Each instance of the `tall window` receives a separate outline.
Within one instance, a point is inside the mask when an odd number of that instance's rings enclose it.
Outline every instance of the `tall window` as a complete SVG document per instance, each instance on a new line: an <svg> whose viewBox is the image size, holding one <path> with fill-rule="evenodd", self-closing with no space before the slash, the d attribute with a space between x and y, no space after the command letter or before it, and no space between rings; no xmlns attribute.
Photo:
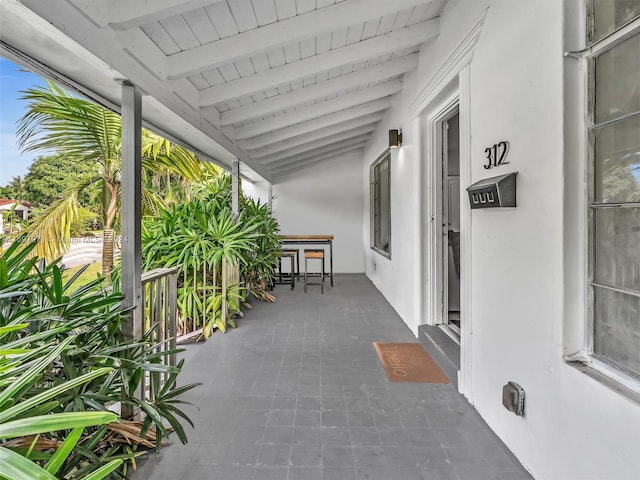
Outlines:
<svg viewBox="0 0 640 480"><path fill-rule="evenodd" d="M390 258L391 246L391 205L390 178L391 174L390 161L390 152L387 151L370 166L370 193L371 205L370 209L371 215L371 248Z"/></svg>
<svg viewBox="0 0 640 480"><path fill-rule="evenodd" d="M640 379L640 19L640 0L589 0L587 41L590 47L589 62L589 94L590 194L589 222L590 226L589 265L589 278L591 329L591 352L594 358Z"/></svg>

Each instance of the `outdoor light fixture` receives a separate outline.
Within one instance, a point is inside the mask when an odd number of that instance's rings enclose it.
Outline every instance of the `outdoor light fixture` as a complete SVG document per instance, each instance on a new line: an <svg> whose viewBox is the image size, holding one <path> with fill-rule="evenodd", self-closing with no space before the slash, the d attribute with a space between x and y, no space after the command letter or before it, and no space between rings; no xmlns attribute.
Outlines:
<svg viewBox="0 0 640 480"><path fill-rule="evenodd" d="M389 130L389 147L391 148L400 146L402 143L402 131L400 130L395 129L393 130Z"/></svg>

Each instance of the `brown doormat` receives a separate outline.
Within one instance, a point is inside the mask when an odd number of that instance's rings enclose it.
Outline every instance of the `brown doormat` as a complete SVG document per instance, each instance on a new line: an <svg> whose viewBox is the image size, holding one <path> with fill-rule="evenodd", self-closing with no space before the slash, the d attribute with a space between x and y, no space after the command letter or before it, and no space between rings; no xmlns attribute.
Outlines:
<svg viewBox="0 0 640 480"><path fill-rule="evenodd" d="M442 371L433 359L428 354L420 343L398 343L374 342L373 344L390 381L395 382L417 382L440 383L450 383L449 379Z"/></svg>

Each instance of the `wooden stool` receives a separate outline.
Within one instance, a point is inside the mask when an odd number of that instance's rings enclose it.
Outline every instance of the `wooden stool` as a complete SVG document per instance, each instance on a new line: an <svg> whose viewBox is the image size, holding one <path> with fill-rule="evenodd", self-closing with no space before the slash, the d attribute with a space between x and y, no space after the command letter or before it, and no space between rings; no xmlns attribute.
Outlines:
<svg viewBox="0 0 640 480"><path fill-rule="evenodd" d="M298 257L299 253L297 249L292 249L290 250L282 250L280 253L278 277L278 283L285 284L291 283L291 289L293 290L295 286L295 276L296 278L294 258ZM289 274L282 274L282 258L290 258L291 264L291 269ZM288 281L283 279L283 278L288 279Z"/></svg>
<svg viewBox="0 0 640 480"><path fill-rule="evenodd" d="M307 285L321 285L321 293L323 293L325 270L324 249L305 249L304 252L305 263L304 282L305 287L304 288L305 294L307 290ZM316 259L321 260L321 271L319 274L320 282L312 282L308 281L309 272L308 271L308 259Z"/></svg>

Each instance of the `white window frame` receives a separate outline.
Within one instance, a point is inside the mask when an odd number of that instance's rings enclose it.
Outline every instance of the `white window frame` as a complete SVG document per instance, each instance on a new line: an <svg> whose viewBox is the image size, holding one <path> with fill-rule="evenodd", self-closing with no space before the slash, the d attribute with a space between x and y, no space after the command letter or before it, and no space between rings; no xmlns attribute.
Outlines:
<svg viewBox="0 0 640 480"><path fill-rule="evenodd" d="M391 151L387 148L370 166L370 248L381 255L389 259L391 258L391 243L392 239L391 220ZM380 203L380 182L379 173L380 167L384 162L388 162L388 179L387 183L388 189L388 212L386 212L387 224L389 235L389 240L386 250L383 246L375 244L377 243L376 233L380 227L380 223L383 216L380 211L381 207Z"/></svg>
<svg viewBox="0 0 640 480"><path fill-rule="evenodd" d="M614 390L640 403L640 379L593 356L594 299L591 291L592 255L591 250L593 241L591 204L593 200L593 172L595 161L595 154L589 133L593 125L594 73L593 64L596 57L640 32L640 17L591 45L587 45L587 29L590 25L587 10L588 0L577 3L569 1L565 6L565 75L565 227L565 312L563 345L565 361ZM583 123L574 120L583 118Z"/></svg>

